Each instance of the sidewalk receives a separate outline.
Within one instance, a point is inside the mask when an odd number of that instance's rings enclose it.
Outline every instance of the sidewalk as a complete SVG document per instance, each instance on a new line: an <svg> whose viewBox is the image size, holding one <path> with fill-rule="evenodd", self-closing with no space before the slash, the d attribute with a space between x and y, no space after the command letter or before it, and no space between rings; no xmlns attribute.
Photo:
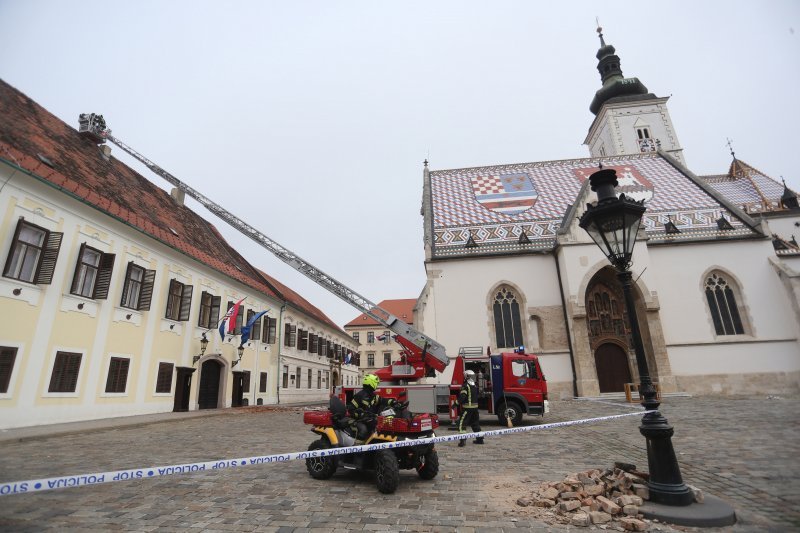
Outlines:
<svg viewBox="0 0 800 533"><path fill-rule="evenodd" d="M24 441L57 436L88 433L110 429L135 427L166 422L172 422L197 418L225 415L236 411L257 410L279 410L285 408L299 408L323 405L315 401L314 403L280 404L231 408L197 410L184 412L166 412L91 420L6 429L0 429L0 443L18 441Z"/></svg>

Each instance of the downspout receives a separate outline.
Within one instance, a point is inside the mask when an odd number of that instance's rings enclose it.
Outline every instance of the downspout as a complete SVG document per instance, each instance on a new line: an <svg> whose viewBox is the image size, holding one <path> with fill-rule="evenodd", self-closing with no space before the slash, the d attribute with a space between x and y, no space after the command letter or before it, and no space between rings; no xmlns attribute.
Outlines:
<svg viewBox="0 0 800 533"><path fill-rule="evenodd" d="M278 347L278 373L276 383L277 404L280 405L280 392L282 381L282 361L281 357L282 345L283 318L284 311L286 307L286 303L285 300L280 309L278 324L276 326L276 339Z"/></svg>
<svg viewBox="0 0 800 533"><path fill-rule="evenodd" d="M568 344L572 374L573 374L573 396L578 398L577 379L572 341L569 324L566 301L564 294L564 290L562 278L560 271L560 266L558 258L558 251L560 246L557 241L553 249L553 255L555 262L560 295L562 303L562 307Z"/></svg>

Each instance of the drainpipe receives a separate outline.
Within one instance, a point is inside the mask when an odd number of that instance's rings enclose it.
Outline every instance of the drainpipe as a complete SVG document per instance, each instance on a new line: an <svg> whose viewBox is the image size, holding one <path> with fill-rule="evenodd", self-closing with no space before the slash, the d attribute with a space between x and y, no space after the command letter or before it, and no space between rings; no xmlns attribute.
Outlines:
<svg viewBox="0 0 800 533"><path fill-rule="evenodd" d="M564 294L564 290L558 257L558 252L560 245L556 243L553 250L553 255L555 262L560 295L561 297L563 313L570 357L571 368L573 375L573 396L578 398L577 378L572 341L570 330L570 325L568 319L566 300Z"/></svg>
<svg viewBox="0 0 800 533"><path fill-rule="evenodd" d="M276 388L277 402L278 406L280 403L280 390L282 381L282 361L281 356L282 346L283 316L286 305L284 301L280 309L278 324L276 326L276 340L278 347L278 373L276 382L277 386Z"/></svg>

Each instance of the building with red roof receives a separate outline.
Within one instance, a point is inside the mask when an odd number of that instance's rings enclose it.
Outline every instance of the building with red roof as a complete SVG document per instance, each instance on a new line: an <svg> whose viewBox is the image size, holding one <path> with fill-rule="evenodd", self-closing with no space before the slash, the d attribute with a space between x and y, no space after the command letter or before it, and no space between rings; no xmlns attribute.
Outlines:
<svg viewBox="0 0 800 533"><path fill-rule="evenodd" d="M388 366L393 362L400 359L401 347L392 339L390 331L372 317L362 313L344 326L344 330L349 334L358 345L359 366L363 373L368 373L376 369ZM391 299L379 302L378 306L411 326L414 326L414 310L416 303L416 299Z"/></svg>
<svg viewBox="0 0 800 533"><path fill-rule="evenodd" d="M168 193L112 156L109 149L76 130L0 79L0 246L3 270L0 283L0 421L1 428L149 413L276 403L299 403L326 400L331 385L357 381L358 368L343 361L356 349L350 337L317 308L287 286L251 265L211 224L185 205L180 191ZM220 323L232 307L236 313L220 332Z"/></svg>

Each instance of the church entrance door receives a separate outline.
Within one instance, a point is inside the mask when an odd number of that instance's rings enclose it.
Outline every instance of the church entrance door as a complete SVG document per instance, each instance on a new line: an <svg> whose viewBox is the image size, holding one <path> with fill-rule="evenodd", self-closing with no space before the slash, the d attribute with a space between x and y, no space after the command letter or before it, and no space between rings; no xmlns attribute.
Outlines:
<svg viewBox="0 0 800 533"><path fill-rule="evenodd" d="M608 343L604 343L597 347L595 354L595 362L597 373L600 393L611 392L620 392L624 390L624 383L631 383L631 376L627 358L625 351L618 344Z"/></svg>

